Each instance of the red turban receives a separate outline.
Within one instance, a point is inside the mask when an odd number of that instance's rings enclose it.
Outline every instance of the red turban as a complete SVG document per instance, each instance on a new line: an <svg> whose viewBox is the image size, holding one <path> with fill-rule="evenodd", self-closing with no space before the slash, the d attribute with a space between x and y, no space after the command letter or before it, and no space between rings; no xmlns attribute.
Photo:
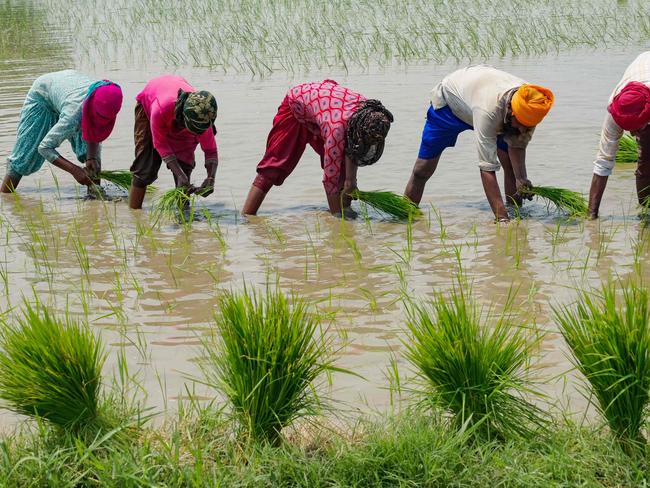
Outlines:
<svg viewBox="0 0 650 488"><path fill-rule="evenodd" d="M608 108L608 110L617 125L624 130L631 131L636 131L641 129L647 125L650 121L650 88L644 84L639 82L634 81L628 83L613 99Z"/></svg>

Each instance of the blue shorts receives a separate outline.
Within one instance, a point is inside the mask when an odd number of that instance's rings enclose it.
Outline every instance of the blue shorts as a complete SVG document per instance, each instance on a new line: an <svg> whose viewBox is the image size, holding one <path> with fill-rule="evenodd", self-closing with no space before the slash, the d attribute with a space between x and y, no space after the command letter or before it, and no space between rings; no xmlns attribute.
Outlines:
<svg viewBox="0 0 650 488"><path fill-rule="evenodd" d="M419 151L418 158L423 159L433 159L441 155L446 148L455 146L459 134L466 130L473 130L473 127L455 116L448 105L435 110L431 105L428 110L424 127ZM497 147L502 150L507 151L509 147L501 135L497 139Z"/></svg>

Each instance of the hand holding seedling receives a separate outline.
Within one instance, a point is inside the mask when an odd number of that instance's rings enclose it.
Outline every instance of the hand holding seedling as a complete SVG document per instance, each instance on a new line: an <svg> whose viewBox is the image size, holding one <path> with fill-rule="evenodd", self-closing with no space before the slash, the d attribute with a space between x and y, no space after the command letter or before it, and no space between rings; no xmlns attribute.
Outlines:
<svg viewBox="0 0 650 488"><path fill-rule="evenodd" d="M531 201L533 196L530 192L530 188L531 189L533 185L529 179L524 177L525 178L516 179L516 187L517 191L516 195L520 198L524 198Z"/></svg>
<svg viewBox="0 0 650 488"><path fill-rule="evenodd" d="M203 182L200 187L196 188L196 193L202 197L206 197L214 192L214 177L207 177Z"/></svg>

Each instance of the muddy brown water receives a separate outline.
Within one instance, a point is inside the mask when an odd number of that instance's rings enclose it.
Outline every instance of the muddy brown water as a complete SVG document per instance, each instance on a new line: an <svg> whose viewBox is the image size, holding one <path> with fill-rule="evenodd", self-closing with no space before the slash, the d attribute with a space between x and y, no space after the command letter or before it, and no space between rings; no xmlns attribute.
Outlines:
<svg viewBox="0 0 650 488"><path fill-rule="evenodd" d="M343 222L328 215L317 157L309 151L282 187L271 190L258 217L245 220L238 215L261 156L273 116L288 87L302 81L329 77L382 101L396 116L381 162L359 171L359 187L403 191L416 156L430 88L457 64L389 68L361 73L322 72L289 78L282 74L259 80L190 68L175 69L197 87L212 91L219 100L218 136L220 160L215 194L200 202L200 212L210 212L210 220L200 216L189 231L169 221L153 228L148 209L153 199L148 195L144 211L129 211L124 199L104 203L80 199L81 190L70 177L48 166L20 183L19 198L0 197L0 261L4 278L0 283L0 307L3 312L20 305L22 297L38 297L55 308L87 319L103 338L110 353L106 374L111 376L120 346L125 346L132 372L139 372L148 404L160 411L173 411L177 401L193 391L203 399L215 395L187 378L198 374L200 337L209 330L219 290L277 282L283 290L299 292L336 317L331 326L340 350L338 364L364 377L335 375L332 394L344 411L386 410L391 406L386 369L394 356L403 375L409 376L411 370L401 356L404 318L399 292L404 286L411 296L424 296L451 288L457 271L457 255L481 305L502 304L511 287L518 288L517 311L548 333L533 367L551 401L581 413L584 407L565 355L565 346L552 321L551 305L570 302L578 289L596 285L610 273L623 275L634 272L634 244L646 235L635 213L633 166L617 166L606 191L599 222L571 222L552 212L540 201L525 204L523 221L497 228L480 185L472 132L462 133L455 148L446 151L422 199L428 216L414 224L410 255L407 246L407 226L370 215L370 221ZM557 104L535 134L528 152L528 173L534 184L561 186L587 192L607 96L627 65L642 47L619 50L583 51L533 58L490 60L492 64L554 90ZM126 62L124 68L103 70L101 63L75 63L65 56L61 59L0 59L0 154L4 159L12 149L21 104L32 80L44 72L71 67L117 81L124 88L125 102L112 137L104 145L103 165L109 169L128 168L133 156L132 133L134 98L149 77L171 71L164 67L142 71ZM171 189L172 175L162 169L157 188ZM640 252L640 273L647 276L647 248ZM202 157L199 152L195 183L203 178ZM3 422L10 425L15 418L4 414ZM67 144L62 153L72 155Z"/></svg>

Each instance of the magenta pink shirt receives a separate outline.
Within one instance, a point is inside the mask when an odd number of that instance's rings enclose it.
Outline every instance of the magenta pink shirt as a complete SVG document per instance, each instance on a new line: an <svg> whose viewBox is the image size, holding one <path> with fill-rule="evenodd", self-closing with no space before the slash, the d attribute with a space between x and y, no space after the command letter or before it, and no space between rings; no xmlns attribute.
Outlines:
<svg viewBox="0 0 650 488"><path fill-rule="evenodd" d="M194 153L199 143L205 155L206 160L217 159L217 146L213 131L209 129L199 136L184 128L180 128L175 122L174 108L179 89L189 92L197 91L183 77L172 75L164 75L150 80L142 91L136 96L136 100L141 104L149 120L152 133L153 145L163 159L168 156L174 156L179 160L194 167Z"/></svg>
<svg viewBox="0 0 650 488"><path fill-rule="evenodd" d="M353 113L357 110L359 103L366 99L362 95L340 85L331 79L320 82L305 83L292 87L287 94L289 105L295 118L301 123L307 126L312 133L321 137L324 143L323 178L323 183L327 194L336 194L340 189L340 179L345 170L345 151L347 122Z"/></svg>

